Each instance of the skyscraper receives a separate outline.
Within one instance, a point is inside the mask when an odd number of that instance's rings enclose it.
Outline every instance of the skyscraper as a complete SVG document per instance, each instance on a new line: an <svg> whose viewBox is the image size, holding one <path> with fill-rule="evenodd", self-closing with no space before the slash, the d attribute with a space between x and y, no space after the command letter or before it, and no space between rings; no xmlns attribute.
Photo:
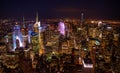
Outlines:
<svg viewBox="0 0 120 73"><path fill-rule="evenodd" d="M44 50L43 45L43 43L41 37L41 28L40 21L38 21L38 13L36 13L36 21L34 25L34 32L38 35L31 37L33 38L32 42L33 41L32 43L34 42L35 45L35 43L38 44L34 46L33 44L33 46L37 48L35 48L36 50L36 52L40 54L43 53L43 48ZM38 41L38 39L39 39L39 40ZM35 41L37 42L35 42L34 41Z"/></svg>
<svg viewBox="0 0 120 73"><path fill-rule="evenodd" d="M20 26L19 25L15 25L13 29L14 29L13 34L12 32L13 40L13 50L11 51L16 51L14 50L18 47L17 44L19 44L19 47L23 47L23 42L22 44L23 41L22 34L20 30ZM16 43L16 41L19 41L19 43Z"/></svg>

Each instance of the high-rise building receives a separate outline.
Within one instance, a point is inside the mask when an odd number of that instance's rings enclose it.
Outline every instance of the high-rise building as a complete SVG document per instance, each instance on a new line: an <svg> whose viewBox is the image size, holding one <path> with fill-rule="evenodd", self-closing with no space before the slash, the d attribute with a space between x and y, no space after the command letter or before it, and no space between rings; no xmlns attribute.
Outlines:
<svg viewBox="0 0 120 73"><path fill-rule="evenodd" d="M13 40L13 50L11 51L16 51L14 50L18 47L16 42L18 39L19 43L19 47L23 47L23 39L22 34L20 30L20 26L19 25L15 25L13 29L14 30L12 34Z"/></svg>
<svg viewBox="0 0 120 73"><path fill-rule="evenodd" d="M28 26L28 42L30 45L31 41L31 36L32 30L33 32L32 26L30 23Z"/></svg>
<svg viewBox="0 0 120 73"><path fill-rule="evenodd" d="M38 22L38 13L36 13L36 21L33 27L34 27L34 31L37 35L32 37L33 41L32 39L33 42L32 43L36 44L32 46L36 47L33 49L36 49L36 52L40 54L44 53L43 52L44 47L43 49L43 43L41 37L41 25L39 20ZM39 39L39 40L38 41L38 39Z"/></svg>
<svg viewBox="0 0 120 73"><path fill-rule="evenodd" d="M58 30L60 33L60 34L65 36L65 24L63 22L59 22L58 26Z"/></svg>

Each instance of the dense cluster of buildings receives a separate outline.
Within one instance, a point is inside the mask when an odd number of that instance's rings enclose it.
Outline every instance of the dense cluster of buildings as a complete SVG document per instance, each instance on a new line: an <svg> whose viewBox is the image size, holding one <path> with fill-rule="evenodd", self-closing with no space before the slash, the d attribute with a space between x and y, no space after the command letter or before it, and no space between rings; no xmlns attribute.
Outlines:
<svg viewBox="0 0 120 73"><path fill-rule="evenodd" d="M119 59L120 61L120 53L119 55L120 49L119 51L120 43L120 26L119 22L111 21L104 21L86 20L86 22L83 18L83 13L81 16L81 20L77 19L51 19L41 20L41 23L38 19L38 13L36 16L36 21L25 21L23 18L23 21L7 20L0 20L0 72L3 73L7 73L8 70L11 73L63 73L74 73L72 72L79 73L118 73L120 72L118 69L120 66ZM24 68L27 66L29 68Z"/></svg>

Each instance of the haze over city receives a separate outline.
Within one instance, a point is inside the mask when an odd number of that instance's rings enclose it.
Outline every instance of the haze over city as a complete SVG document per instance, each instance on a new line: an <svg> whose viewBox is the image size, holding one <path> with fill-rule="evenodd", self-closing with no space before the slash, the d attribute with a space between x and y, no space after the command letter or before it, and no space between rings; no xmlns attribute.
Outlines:
<svg viewBox="0 0 120 73"><path fill-rule="evenodd" d="M0 18L9 18L9 17L13 18L13 17L15 18L19 18L25 16L27 18L31 18L35 17L35 13L38 12L39 16L39 18L43 19L44 18L80 18L80 14L83 12L84 13L86 18L99 19L109 19L118 20L120 19L119 15L120 16L119 2L115 1L107 0L3 0L1 1L0 2Z"/></svg>

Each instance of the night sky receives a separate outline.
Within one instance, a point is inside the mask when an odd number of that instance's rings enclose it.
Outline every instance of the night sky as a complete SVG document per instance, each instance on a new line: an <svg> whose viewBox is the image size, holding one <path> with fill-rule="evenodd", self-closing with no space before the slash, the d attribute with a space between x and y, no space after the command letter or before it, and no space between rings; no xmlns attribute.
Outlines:
<svg viewBox="0 0 120 73"><path fill-rule="evenodd" d="M80 14L83 12L84 13L86 18L99 19L107 19L120 20L120 7L119 9L120 5L119 6L120 2L117 2L117 0L112 0L114 1L108 0L1 0L0 3L0 18L19 18L25 16L23 17L29 18L33 18L35 17L35 13L38 12L39 14L39 18L69 18L80 18Z"/></svg>

